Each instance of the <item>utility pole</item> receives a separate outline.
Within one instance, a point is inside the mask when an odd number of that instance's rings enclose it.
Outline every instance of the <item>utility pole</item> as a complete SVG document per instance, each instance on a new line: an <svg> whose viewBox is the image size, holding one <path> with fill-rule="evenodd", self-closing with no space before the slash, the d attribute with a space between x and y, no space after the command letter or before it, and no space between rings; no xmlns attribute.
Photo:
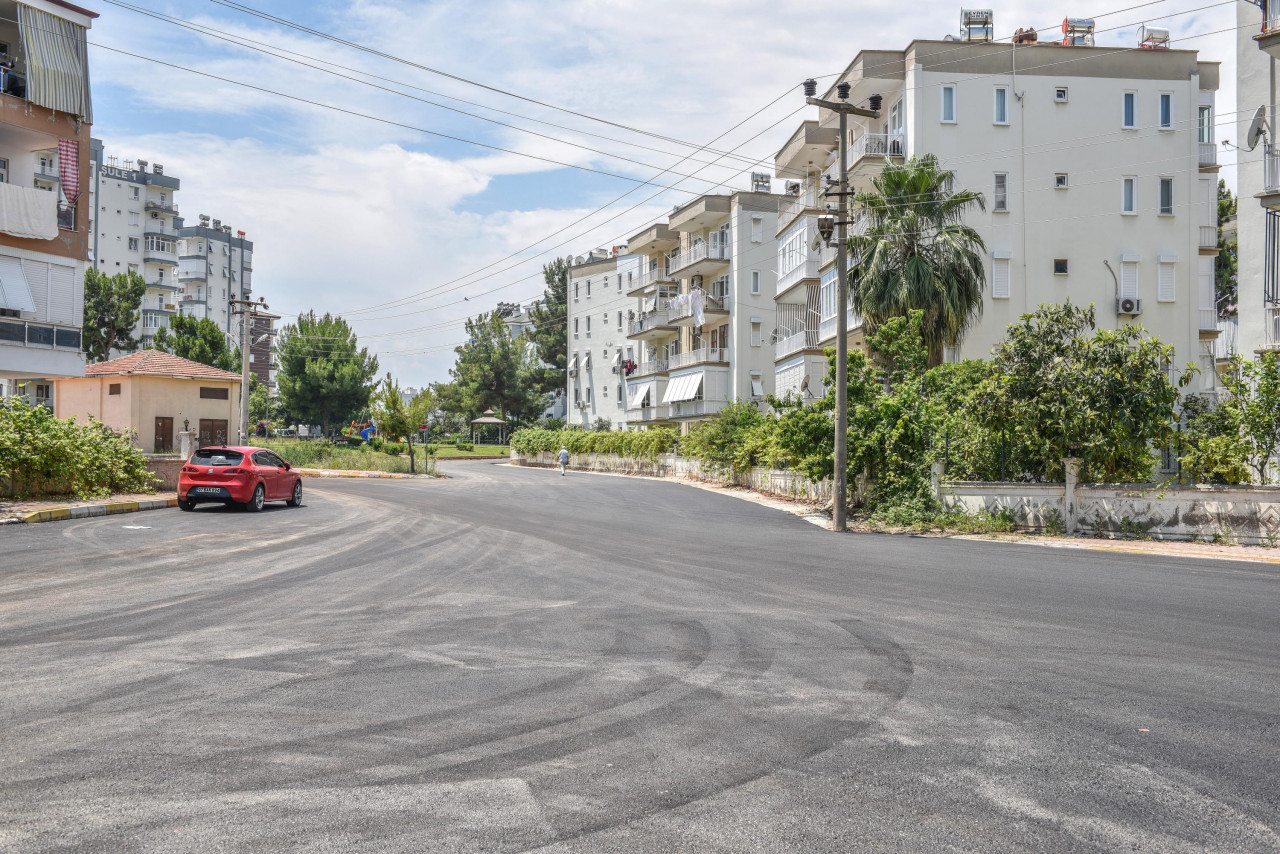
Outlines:
<svg viewBox="0 0 1280 854"><path fill-rule="evenodd" d="M242 353L241 364L241 407L239 431L241 443L247 444L249 436L249 405L250 387L249 372L251 341L251 329L252 319L256 317L256 312L260 309L266 311L268 307L263 297L257 303L244 299L234 299L230 301L241 318L241 349Z"/></svg>
<svg viewBox="0 0 1280 854"><path fill-rule="evenodd" d="M871 108L861 108L848 103L852 85L845 81L836 85L839 102L816 98L816 81L808 78L803 85L807 103L837 112L839 124L839 172L838 191L824 193L838 199L835 218L820 217L819 228L825 240L829 240L834 225L836 232L837 263L836 394L834 453L834 490L833 529L841 533L847 528L847 482L848 454L847 441L848 419L847 381L848 329L847 315L848 295L847 219L849 190L848 183L848 115L855 115L875 119L880 117L881 95L872 95L869 100Z"/></svg>

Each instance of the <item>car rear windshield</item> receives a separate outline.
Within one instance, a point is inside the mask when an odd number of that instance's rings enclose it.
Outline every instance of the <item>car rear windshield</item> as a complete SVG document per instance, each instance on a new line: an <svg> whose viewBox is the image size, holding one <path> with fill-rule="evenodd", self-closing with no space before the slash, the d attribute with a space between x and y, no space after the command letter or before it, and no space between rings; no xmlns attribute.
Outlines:
<svg viewBox="0 0 1280 854"><path fill-rule="evenodd" d="M240 452L220 449L201 449L195 453L191 460L192 465L209 466L232 466L239 465L243 460L243 456Z"/></svg>

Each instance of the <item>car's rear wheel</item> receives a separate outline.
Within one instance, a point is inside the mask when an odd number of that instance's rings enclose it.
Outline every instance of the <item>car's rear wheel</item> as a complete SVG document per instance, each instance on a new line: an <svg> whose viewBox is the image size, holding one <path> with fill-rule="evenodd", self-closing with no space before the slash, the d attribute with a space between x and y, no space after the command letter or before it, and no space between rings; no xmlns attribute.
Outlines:
<svg viewBox="0 0 1280 854"><path fill-rule="evenodd" d="M251 512L258 512L262 510L265 502L265 490L263 484L258 484L255 489L249 501L245 504L245 508Z"/></svg>
<svg viewBox="0 0 1280 854"><path fill-rule="evenodd" d="M196 505L194 501L180 498L177 501L177 505L180 510L186 512L194 511Z"/></svg>
<svg viewBox="0 0 1280 854"><path fill-rule="evenodd" d="M301 480L296 481L292 491L291 498L286 501L287 505L291 507L297 507L301 505L302 501L302 493Z"/></svg>

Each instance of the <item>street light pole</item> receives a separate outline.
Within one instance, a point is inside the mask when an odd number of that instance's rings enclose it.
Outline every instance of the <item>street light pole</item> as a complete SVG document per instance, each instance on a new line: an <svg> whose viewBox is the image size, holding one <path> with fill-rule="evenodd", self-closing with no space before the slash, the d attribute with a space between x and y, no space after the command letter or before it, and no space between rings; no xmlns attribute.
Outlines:
<svg viewBox="0 0 1280 854"><path fill-rule="evenodd" d="M839 160L838 205L835 223L836 229L837 271L836 366L836 404L835 408L833 530L844 532L847 526L848 412L847 388L848 324L847 312L848 296L847 218L849 189L848 180L848 115L855 115L871 118L879 118L880 95L873 95L870 100L873 109L860 108L848 103L852 86L845 81L836 86L839 102L816 98L816 81L809 79L803 85L807 103L834 111L838 116L839 127L838 156Z"/></svg>
<svg viewBox="0 0 1280 854"><path fill-rule="evenodd" d="M257 309L265 310L268 308L264 298L260 298L258 302L242 299L234 299L230 301L241 316L241 348L242 352L241 365L241 406L239 430L241 442L247 444L249 440L249 360L251 345L251 322L256 316Z"/></svg>

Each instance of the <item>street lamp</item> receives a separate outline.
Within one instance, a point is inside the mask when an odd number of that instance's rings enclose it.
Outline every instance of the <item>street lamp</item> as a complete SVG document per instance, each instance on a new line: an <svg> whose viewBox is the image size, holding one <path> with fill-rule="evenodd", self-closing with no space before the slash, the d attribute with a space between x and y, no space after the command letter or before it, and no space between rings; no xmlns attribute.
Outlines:
<svg viewBox="0 0 1280 854"><path fill-rule="evenodd" d="M824 195L838 198L836 217L819 217L819 230L824 240L829 240L832 229L836 230L837 265L836 392L834 455L834 492L833 529L845 532L847 523L847 443L848 415L847 385L848 325L847 321L848 287L847 228L849 224L847 198L851 194L848 187L848 115L854 115L874 119L879 118L882 99L878 94L869 97L870 108L861 108L848 103L852 86L847 82L839 82L836 87L838 101L816 98L817 85L813 78L803 82L806 103L836 112L839 120L839 191L825 190Z"/></svg>

